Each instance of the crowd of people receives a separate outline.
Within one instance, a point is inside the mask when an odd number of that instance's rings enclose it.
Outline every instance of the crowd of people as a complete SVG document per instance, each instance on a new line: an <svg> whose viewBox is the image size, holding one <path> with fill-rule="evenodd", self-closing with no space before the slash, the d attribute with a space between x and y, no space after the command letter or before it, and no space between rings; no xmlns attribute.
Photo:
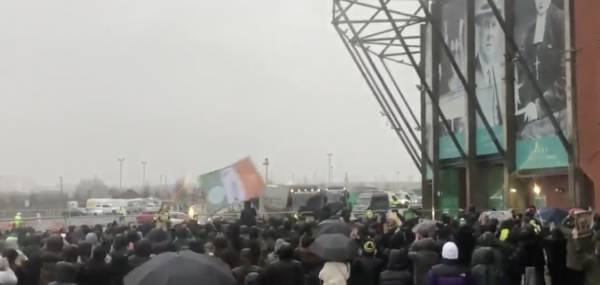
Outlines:
<svg viewBox="0 0 600 285"><path fill-rule="evenodd" d="M62 285L67 284L90 285L121 285L126 275L162 253L188 251L211 257L227 266L238 285L494 285L498 284L517 285L525 284L540 285L583 285L600 284L600 252L596 246L600 236L594 228L592 234L577 233L572 214L557 226L544 224L535 218L533 209L505 221L483 218L473 209L455 218L443 215L439 221L423 221L418 218L406 219L393 210L386 215L355 220L345 215L334 215L310 222L292 217L286 218L273 218L257 223L254 210L246 208L237 222L231 223L214 219L203 225L190 221L165 228L151 223L142 225L113 223L105 225L71 227L54 232L38 232L24 225L0 234L0 248L3 257L0 261L0 285ZM353 257L347 260L326 260L311 250L311 246L319 237L319 225L332 222L343 224L352 230L347 234L358 249Z"/></svg>

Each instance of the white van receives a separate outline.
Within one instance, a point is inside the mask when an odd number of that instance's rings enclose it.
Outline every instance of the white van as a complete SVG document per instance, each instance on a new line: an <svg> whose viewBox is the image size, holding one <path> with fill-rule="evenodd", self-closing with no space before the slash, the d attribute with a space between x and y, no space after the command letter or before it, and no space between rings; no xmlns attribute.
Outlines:
<svg viewBox="0 0 600 285"><path fill-rule="evenodd" d="M89 213L95 216L102 215L108 215L113 214L113 208L111 205L107 204L99 204L101 203L97 204L92 208L88 208Z"/></svg>

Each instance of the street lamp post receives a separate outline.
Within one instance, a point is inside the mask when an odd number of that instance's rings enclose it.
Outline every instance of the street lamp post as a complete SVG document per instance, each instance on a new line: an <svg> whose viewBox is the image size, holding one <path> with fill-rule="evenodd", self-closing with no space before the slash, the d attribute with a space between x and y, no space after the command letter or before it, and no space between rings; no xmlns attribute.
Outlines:
<svg viewBox="0 0 600 285"><path fill-rule="evenodd" d="M268 158L265 158L264 163L263 161L263 165L265 168L265 183L267 184L269 183L269 179L268 177L269 173L268 170L269 172L269 167L270 163Z"/></svg>
<svg viewBox="0 0 600 285"><path fill-rule="evenodd" d="M328 184L331 185L332 181L333 170L332 161L333 153L327 153L328 159Z"/></svg>
<svg viewBox="0 0 600 285"><path fill-rule="evenodd" d="M63 176L60 176L58 177L59 181L59 186L61 198L64 194L63 181Z"/></svg>
<svg viewBox="0 0 600 285"><path fill-rule="evenodd" d="M125 160L125 158L118 158L117 160L119 163L119 188L122 192L123 188L123 184L122 182L123 174L123 164Z"/></svg>
<svg viewBox="0 0 600 285"><path fill-rule="evenodd" d="M146 185L146 169L147 161L141 161L142 169L142 181L141 185L142 189L144 189Z"/></svg>
<svg viewBox="0 0 600 285"><path fill-rule="evenodd" d="M269 181L269 167L270 163L268 158L265 158L263 165L265 168L265 183L266 187L268 187ZM265 211L264 198L264 194L259 197L259 211L260 215L264 218Z"/></svg>
<svg viewBox="0 0 600 285"><path fill-rule="evenodd" d="M64 194L64 189L63 176L60 176L58 177L59 181L60 198L61 200L64 207L66 203L66 200Z"/></svg>

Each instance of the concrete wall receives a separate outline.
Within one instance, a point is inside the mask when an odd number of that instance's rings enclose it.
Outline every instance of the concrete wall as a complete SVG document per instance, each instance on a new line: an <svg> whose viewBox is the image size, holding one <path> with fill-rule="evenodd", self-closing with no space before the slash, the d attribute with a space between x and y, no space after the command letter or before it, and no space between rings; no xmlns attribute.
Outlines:
<svg viewBox="0 0 600 285"><path fill-rule="evenodd" d="M582 170L592 181L595 185L595 206L600 207L600 24L599 20L600 10L600 0L572 0L574 8L574 22L576 57L576 88L578 137L579 141L578 145L579 163Z"/></svg>

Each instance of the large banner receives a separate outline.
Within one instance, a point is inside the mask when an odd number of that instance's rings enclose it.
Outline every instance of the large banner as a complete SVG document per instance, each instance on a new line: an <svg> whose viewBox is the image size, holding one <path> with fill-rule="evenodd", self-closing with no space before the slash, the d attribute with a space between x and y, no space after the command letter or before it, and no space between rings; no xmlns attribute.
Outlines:
<svg viewBox="0 0 600 285"><path fill-rule="evenodd" d="M447 56L441 51L439 71L440 71L440 106L451 126L451 130L455 135L459 142L462 148L466 151L466 101L465 90L453 69ZM455 0L444 4L441 8L441 15L442 31L444 35L444 40L448 45L462 72L466 75L467 55L466 51L467 43L467 35L466 37L467 25L466 16L467 4L467 0ZM440 118L439 126L440 134L440 159L457 158L460 154L454 143L451 139L447 129L443 125Z"/></svg>
<svg viewBox="0 0 600 285"><path fill-rule="evenodd" d="M440 94L439 103L443 113L451 126L451 131L454 133L462 148L466 151L466 143L465 139L466 131L466 101L465 90L457 75L454 71L447 56L441 51L439 71L440 73ZM441 6L441 14L442 32L444 35L444 40L449 47L463 74L466 74L467 55L466 52L467 41L466 32L466 18L467 0L452 0ZM447 130L443 125L441 118L438 123L440 132L439 143L439 155L440 159L447 159L461 157Z"/></svg>
<svg viewBox="0 0 600 285"><path fill-rule="evenodd" d="M199 177L200 185L202 191L207 201L206 209L209 213L213 213L230 205L238 203L262 196L265 189L265 184L261 176L256 169L250 158L245 158L224 168L208 173L204 174Z"/></svg>
<svg viewBox="0 0 600 285"><path fill-rule="evenodd" d="M505 39L504 34L487 0L475 0L475 38L476 58L475 62L476 76L476 96L485 117L499 142L504 145L503 120L505 113ZM479 115L476 115L477 119L476 145L478 155L486 155L498 153L498 151L488 131L485 127ZM504 0L494 0L496 6L501 9L504 7Z"/></svg>
<svg viewBox="0 0 600 285"><path fill-rule="evenodd" d="M526 63L541 87L546 102L551 106L551 110L564 132L568 134L567 123L568 110L567 105L565 55L566 38L565 33L566 16L563 10L565 0L520 0L515 2L515 38ZM515 96L517 128L517 148L516 161L518 169L531 169L563 167L568 165L567 155L550 122L548 115L543 108L531 82L526 77L522 65L518 65L515 69Z"/></svg>

